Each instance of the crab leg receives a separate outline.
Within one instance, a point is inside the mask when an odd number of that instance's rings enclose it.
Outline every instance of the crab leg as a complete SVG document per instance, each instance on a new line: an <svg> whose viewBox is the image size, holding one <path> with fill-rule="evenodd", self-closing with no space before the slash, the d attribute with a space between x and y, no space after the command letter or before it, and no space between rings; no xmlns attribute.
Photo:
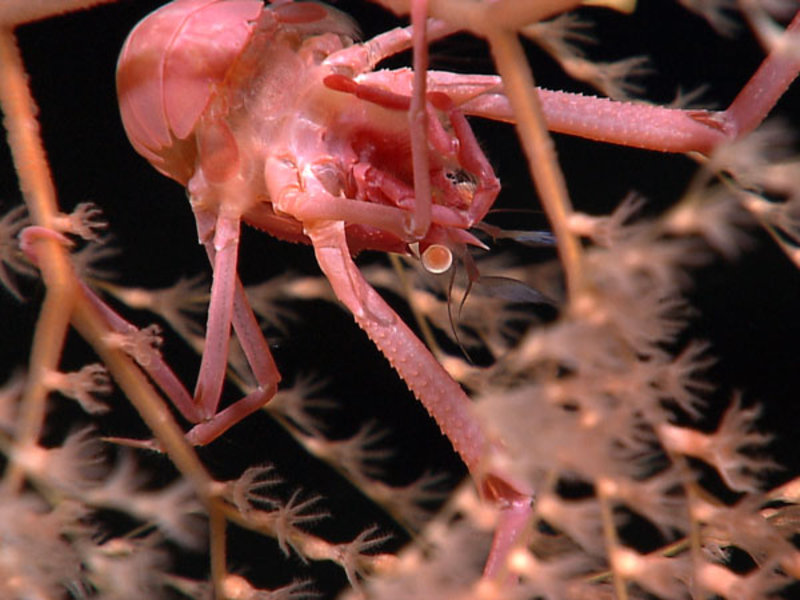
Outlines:
<svg viewBox="0 0 800 600"><path fill-rule="evenodd" d="M416 239L424 238L431 224L431 196L430 161L427 134L429 123L427 96L427 82L428 58L426 34L427 0L414 0L411 7L411 17L414 27L412 32L414 84L408 111L409 135L411 146L415 200L412 216L411 230Z"/></svg>
<svg viewBox="0 0 800 600"><path fill-rule="evenodd" d="M694 151L707 152L726 139L726 134L718 127L712 126L713 116L720 113L712 111L676 109L642 103L615 101L610 99L548 90L537 88L548 128L552 131L599 141L638 148L677 153ZM446 94L463 114L499 121L514 123L515 119L507 97L503 94L503 83L499 76L487 75L466 75L436 71L428 71L429 90ZM411 94L412 80L410 72L379 72L358 76L359 85L390 88Z"/></svg>
<svg viewBox="0 0 800 600"><path fill-rule="evenodd" d="M350 256L343 221L328 221L306 227L306 232L312 242L318 263L329 281L338 299L350 310L358 324L383 354L437 423L465 464L482 493L501 502L501 516L484 573L486 578L495 578L503 571L501 567L511 549L517 545L523 537L531 512L531 495L526 488L485 470L485 461L492 448L472 411L472 403L456 381L452 379L419 339L364 278Z"/></svg>
<svg viewBox="0 0 800 600"><path fill-rule="evenodd" d="M209 443L230 427L268 402L276 392L280 375L250 307L236 273L239 238L240 218L221 211L215 221L212 239L209 230L214 216L199 209L196 214L199 233L212 263L214 272L206 332L206 341L193 400L205 419L186 434L189 441L198 445ZM231 324L233 325L257 382L258 388L224 410L217 412L227 366Z"/></svg>
<svg viewBox="0 0 800 600"><path fill-rule="evenodd" d="M214 414L224 381L227 364L233 307L240 224L238 218L233 218L220 213L217 220L212 240L208 240L206 232L200 231L200 236L213 258L213 275L204 349L199 374L194 393L194 398L204 417L209 418ZM206 218L200 212L197 216L198 229L202 230L206 224Z"/></svg>
<svg viewBox="0 0 800 600"><path fill-rule="evenodd" d="M312 242L319 265L330 282L337 297L352 313L356 321L385 356L440 427L477 481L481 481L478 471L487 451L487 441L472 411L471 402L465 393L396 313L366 281L352 259L346 241L343 221L327 221L305 227Z"/></svg>
<svg viewBox="0 0 800 600"><path fill-rule="evenodd" d="M791 40L800 33L800 11L787 27L782 40L766 57L759 68L725 111L692 110L674 109L640 103L620 102L606 99L538 89L548 127L553 131L621 145L668 152L700 152L707 154L720 143L751 131L759 125L800 72L800 56ZM462 76L450 73L428 72L432 90L442 88L460 107L464 113L491 119L512 122L514 118L508 100L502 93L502 82L493 76ZM479 91L481 85L486 85L484 94Z"/></svg>
<svg viewBox="0 0 800 600"><path fill-rule="evenodd" d="M215 276L207 331L217 336L222 329L226 334L224 344L210 345L208 336L201 369L194 399L155 348L145 357L139 357L138 364L187 420L196 424L186 435L187 440L194 445L203 445L211 442L229 428L268 402L277 391L280 375L235 271L236 247L218 252L211 240L205 245L215 270ZM227 349L231 322L233 326L257 383L257 389L220 412L216 412L222 384L214 381L214 377L224 377L227 363ZM137 328L119 315L101 299L84 282L79 282L79 290L105 321L108 329L122 336L129 336L138 332ZM232 288L230 283L224 280L222 273L231 273L225 263L231 260L230 253L233 253L234 264ZM199 214L198 219L200 230L214 222L213 215ZM221 237L228 238L236 224L228 222ZM28 228L24 234L24 240L35 234L35 228ZM214 363L221 360L222 365Z"/></svg>
<svg viewBox="0 0 800 600"><path fill-rule="evenodd" d="M754 129L765 117L800 71L800 59L788 41L774 49L725 111L679 109L548 90L537 88L548 128L552 131L604 142L645 149L674 153L697 152L707 154L720 143ZM514 117L500 77L491 75L467 75L428 70L428 86L430 91L445 93L464 114L513 123ZM408 71L378 71L361 74L356 80L361 85L393 90L397 93L411 94L413 90L413 74ZM800 12L787 27L785 36L796 36L800 30Z"/></svg>
<svg viewBox="0 0 800 600"><path fill-rule="evenodd" d="M413 44L413 27L396 28L379 35L361 44L354 45L336 52L324 60L325 64L345 67L349 71L355 73L362 73L371 71L383 60L411 48ZM431 42L457 32L460 28L436 19L428 19L426 27L426 42Z"/></svg>
<svg viewBox="0 0 800 600"><path fill-rule="evenodd" d="M185 387L174 372L166 363L159 352L154 349L147 357L135 356L137 364L169 399L185 419L193 423L199 422L203 418L199 410ZM102 316L109 330L124 337L135 334L139 329L119 315L99 297L95 293L92 289L83 282L79 282L80 288L88 303L92 305L98 314Z"/></svg>
<svg viewBox="0 0 800 600"><path fill-rule="evenodd" d="M204 405L191 397L186 389L156 349L136 357L139 366L167 396L186 419L198 424L187 433L187 440L196 445L202 445L210 442L230 427L266 403L275 393L280 377L270 352L247 300L242 285L235 276L231 317L241 344L258 383L259 388L222 411L215 413L219 396L210 399L214 401L210 414ZM136 334L139 330L119 315L101 299L84 282L78 281L78 291L102 318L110 331L117 335L125 337ZM21 245L33 263L39 263L31 242L35 235L60 236L40 227L28 227L21 235ZM213 245L208 243L209 254L214 263L215 253ZM223 373L227 358L227 351L224 356ZM226 288L224 283L216 289ZM225 318L217 314L217 320Z"/></svg>

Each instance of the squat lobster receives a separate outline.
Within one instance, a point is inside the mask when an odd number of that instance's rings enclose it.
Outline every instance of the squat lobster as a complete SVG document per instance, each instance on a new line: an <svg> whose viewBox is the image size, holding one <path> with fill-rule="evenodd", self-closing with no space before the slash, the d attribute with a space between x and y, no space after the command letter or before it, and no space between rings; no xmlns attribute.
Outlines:
<svg viewBox="0 0 800 600"><path fill-rule="evenodd" d="M460 253L466 244L479 244L466 230L484 217L500 188L465 119L444 93L429 95L432 199L414 196L406 115L410 98L353 78L409 44L406 30L396 30L373 40L366 54L362 46L350 46L353 26L345 16L319 4L295 3L264 8L260 1L179 0L153 13L132 32L120 56L117 84L124 125L133 144L157 169L187 186L200 234L214 268L205 350L194 396L154 377L170 395L184 417L197 424L188 436L193 443L204 444L273 397L280 377L235 274L240 220L285 240L310 242L335 292L442 427L470 469L477 470L487 444L471 415L469 399L404 323L362 277L350 255L366 248L408 253L411 245L428 259L448 248ZM230 323L235 327L259 388L219 414L216 410L226 369ZM223 31L224 42L207 49L207 36ZM194 58L203 51L211 53L199 64ZM430 214L421 226L417 214ZM405 70L388 79L408 77ZM476 182L466 190L463 180Z"/></svg>
<svg viewBox="0 0 800 600"><path fill-rule="evenodd" d="M362 44L351 45L355 27L347 16L319 3L281 2L265 8L260 0L175 0L149 16L132 31L120 56L117 80L123 122L133 146L161 172L187 186L199 232L214 269L205 351L194 397L165 381L162 385L186 418L197 424L188 436L194 443L207 443L272 397L280 377L235 274L241 220L288 241L312 243L318 261L340 299L434 417L472 472L477 472L489 445L471 418L468 398L414 335L363 278L350 257L363 249L421 254L430 269L449 263L451 252L462 253L468 244L480 244L467 230L486 216L500 186L464 117L464 112L507 121L513 118L499 77L428 72L429 92L422 99L431 194L415 193L411 148L418 140L408 133L407 112L419 93L410 70L372 71L381 60L415 44L419 54L424 48L408 29L396 29ZM708 151L722 140L752 128L771 107L771 98L754 98L752 81L726 113L677 110L541 91L546 116L554 129L592 138L667 151ZM236 330L259 385L258 389L220 413L216 412L225 373L231 322ZM432 20L430 36L448 34L453 28ZM776 99L785 86L774 86Z"/></svg>
<svg viewBox="0 0 800 600"><path fill-rule="evenodd" d="M428 93L423 93L410 70L372 71L381 60L413 45L419 54L426 39L406 29L394 29L363 44L352 45L354 27L346 16L322 4L281 2L265 8L260 0L176 0L147 17L131 33L120 56L117 80L123 122L133 146L161 172L187 186L198 229L214 269L205 350L193 398L163 370L149 372L194 427L188 435L192 443L205 444L271 399L281 379L235 273L241 220L279 238L313 245L319 264L340 299L432 415L486 492L515 498L519 487L484 471L491 445L473 418L468 397L404 323L363 278L350 256L364 249L420 254L425 258L462 253L467 245L479 243L467 230L486 216L500 185L465 120L464 112L507 121L513 118L499 77L427 72ZM548 121L555 129L598 139L669 151L708 151L724 139L753 127L771 107L772 100L754 93L759 73L726 113L683 111L540 91ZM216 412L226 368L231 323L236 330L259 387L229 408ZM413 144L429 154L430 195L415 190ZM415 116L425 122L422 141L408 133L408 113L413 100L423 107ZM451 32L451 27L435 20L429 24L431 37Z"/></svg>
<svg viewBox="0 0 800 600"><path fill-rule="evenodd" d="M312 242L338 293L355 306L354 313L365 328L393 336L402 325L361 278L350 260L350 251L366 248L411 250L411 244L441 249L445 240L456 251L472 241L464 229L480 218L479 201L489 204L496 185L490 170L483 171L481 152L463 155L436 141L471 140L470 132L456 133L463 122L462 112L501 119L513 118L498 78L429 73L430 95L421 93L410 72L372 72L374 61L359 62L362 51L385 41L383 57L411 44L409 34L401 29L356 47L342 48L342 24L320 5L285 4L267 10L251 1L216 2L178 2L169 7L237 7L234 26L218 33L232 33L234 64L227 69L223 55L220 79L208 78L198 106L173 106L176 119L185 126L183 139L164 116L167 60L161 38L145 50L156 65L155 118L145 122L139 144L160 169L191 187L200 233L216 271L207 347L195 397L173 385L170 373L157 365L148 371L189 418L200 423L189 435L193 442L207 441L269 398L278 382L277 372L235 276L236 244L239 218L291 240ZM302 48L307 48L311 62L333 66L333 72L314 79L313 89L336 114L319 116L316 103L299 103L325 124L333 126L336 153L324 154L331 136L304 146L318 131L312 118L296 127L273 122L264 126L273 134L268 150L259 146L260 136L245 136L261 124L247 120L246 103L254 99L237 86L246 83L248 69L264 60L255 51L258 34L275 39L297 35L298 46L283 46L287 58L303 64ZM436 375L435 383L447 387L439 420L486 492L522 509L506 512L487 571L502 558L503 534L511 538L526 516L523 490L485 468L483 453L490 446L470 416L464 393L446 376ZM430 227L425 222L426 197L411 191L410 153L405 152L399 167L370 144L375 141L344 118L357 107L388 118L384 126L392 133L402 132L401 117L413 100L421 98L430 121L423 140L435 152L430 175L434 184ZM647 108L684 141L683 150L707 151L720 141L756 123L768 101L755 110L737 100L739 109L723 114L673 111ZM551 124L561 122L565 131L613 138L620 131L613 121L626 114L643 114L641 107L586 99L584 107L605 108L612 117L587 126L591 119L568 94L542 95ZM215 413L224 370L227 340L231 321L237 329L262 387L226 411ZM421 344L400 328L401 341L412 345L396 352L406 358ZM301 147L331 161L298 160L290 151ZM447 411L451 406L463 411L466 436ZM435 364L424 349L410 369ZM644 139L641 128L616 140L629 142ZM232 190L263 190L265 195L240 194L231 202ZM166 146L148 146L162 132L167 131ZM362 204L325 202L323 207L311 204L320 197ZM357 157L345 167L336 163L350 151ZM133 82L146 81L147 68L134 74ZM276 170L258 179L267 160ZM108 323L121 330L125 326L107 313ZM374 215L394 215L376 225ZM417 391L425 403L432 404L430 395ZM440 239L433 235L437 228L447 235ZM437 213L454 220L437 220ZM199 172L201 176L193 189L192 182ZM344 209L356 210L352 219Z"/></svg>

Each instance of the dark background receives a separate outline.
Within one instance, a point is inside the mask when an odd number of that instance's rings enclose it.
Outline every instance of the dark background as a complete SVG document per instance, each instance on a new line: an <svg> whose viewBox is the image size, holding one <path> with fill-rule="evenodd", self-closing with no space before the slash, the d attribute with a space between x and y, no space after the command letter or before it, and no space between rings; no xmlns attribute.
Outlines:
<svg viewBox="0 0 800 600"><path fill-rule="evenodd" d="M120 47L133 25L162 2L124 0L120 3L19 28L19 39L40 109L42 130L63 210L89 200L101 206L108 221L119 253L107 263L119 282L133 286L166 287L180 277L209 271L183 190L153 170L128 144L117 113L113 72ZM720 260L696 273L692 299L698 310L691 332L711 342L712 353L720 359L709 375L720 387L712 400L721 408L734 390L743 390L746 401L764 403L764 429L778 432L774 450L779 462L793 466L780 478L788 478L800 462L796 443L798 370L798 352L800 275L765 236L753 229L754 249L733 263ZM371 419L387 430L386 445L396 450L387 467L387 481L403 483L427 470L451 472L449 485L455 484L462 471L447 444L387 364L343 310L325 303L309 302L291 306L302 317L284 334L270 335L270 343L288 384L302 374L315 374L329 381L324 394L339 401L340 409L327 414L333 436L345 437ZM650 56L653 74L643 79L648 100L670 102L680 87L685 91L708 85L703 101L725 107L760 62L762 53L743 26L735 37L721 38L703 21L670 1L646 1L631 18L595 8L584 13L596 21L599 44L588 49L597 60L613 60L641 54ZM330 540L346 541L374 522L391 529L381 512L302 450L265 417L255 416L201 453L217 477L236 477L246 465L270 462L294 485L325 496L324 507L334 515L312 529ZM608 212L632 189L651 200L649 211L658 212L679 197L695 167L686 157L623 149L559 136L556 141L574 204L589 213ZM271 586L290 580L285 571L315 578L322 589L333 589L344 582L339 569L327 564L304 567L295 556L285 561L273 545L236 532L232 539L231 563L249 565L248 575ZM476 133L504 185L498 207L539 208L511 126L475 122ZM0 290L0 376L24 366L43 289L35 282L22 282L28 301L22 305ZM311 250L247 231L242 247L241 270L245 282L256 282L286 272L317 274ZM481 42L460 36L433 48L434 67L469 72L491 72L492 66ZM362 1L333 2L357 18L366 39L399 23L383 9ZM192 386L199 362L177 337L167 334L164 352L188 386ZM116 396L107 434L143 436L147 434L123 399ZM0 148L0 205L3 211L21 201L6 147ZM563 77L548 58L533 54L538 83L553 89L587 90ZM92 360L83 342L71 335L64 360L72 369ZM775 111L797 125L800 103L797 85ZM167 479L172 471L164 459L152 458L152 469ZM69 408L58 408L56 422L68 422L81 417ZM153 320L148 315L125 313L135 322L144 326ZM531 227L547 227L539 214L531 215ZM403 542L399 532L389 548ZM364 254L359 261L381 260Z"/></svg>

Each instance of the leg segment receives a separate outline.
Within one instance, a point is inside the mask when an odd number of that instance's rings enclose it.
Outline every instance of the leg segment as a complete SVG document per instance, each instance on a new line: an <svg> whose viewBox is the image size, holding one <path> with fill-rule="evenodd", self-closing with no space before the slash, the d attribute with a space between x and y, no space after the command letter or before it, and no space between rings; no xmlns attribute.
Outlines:
<svg viewBox="0 0 800 600"><path fill-rule="evenodd" d="M243 286L237 277L233 304L232 321L235 332L256 380L257 388L253 391L233 404L193 427L187 434L188 441L195 445L204 445L214 440L231 427L269 402L275 394L281 378L270 351L247 299ZM213 265L214 260L212 244L208 244L207 249Z"/></svg>
<svg viewBox="0 0 800 600"><path fill-rule="evenodd" d="M257 382L258 388L226 409L216 414L217 395L208 413L208 407L199 402L200 397L192 398L169 366L165 363L157 349L148 343L134 357L140 367L169 399L184 417L192 423L199 423L187 435L188 441L196 445L207 444L249 414L261 407L275 394L280 376L239 281L233 273L234 287L228 323L221 326L229 334L231 318ZM112 335L125 339L139 333L139 329L120 316L102 300L83 281L78 281L79 291L105 321ZM39 262L29 240L43 231L46 235L61 236L48 229L38 228L28 228L23 232L21 244L33 262ZM215 313L216 323L209 326L209 331L220 328L219 321L224 321L225 316ZM227 339L221 371L223 378L227 362ZM216 258L213 245L208 243L209 254L212 259ZM224 282L215 289L225 289L228 285ZM203 364L207 364L208 353L204 353ZM198 387L205 381L201 375ZM115 343L108 339L105 343Z"/></svg>
<svg viewBox="0 0 800 600"><path fill-rule="evenodd" d="M208 254L213 254L213 275L204 349L199 374L194 393L194 399L204 418L210 418L215 412L224 382L227 365L231 326L233 315L233 302L235 293L236 271L239 237L239 219L221 215L217 218L213 241L205 244L211 247Z"/></svg>
<svg viewBox="0 0 800 600"><path fill-rule="evenodd" d="M639 103L621 102L603 98L538 89L548 128L553 131L598 141L645 149L675 153L698 152L708 154L720 143L752 130L760 124L800 71L800 60L789 41L775 47L726 111L676 109ZM514 116L499 77L483 75L466 75L434 71L428 71L429 90L446 93L464 114L506 122L514 122ZM369 87L390 87L408 95L413 91L412 73L377 71L359 76L359 83ZM786 29L786 40L800 32L800 12Z"/></svg>
<svg viewBox="0 0 800 600"><path fill-rule="evenodd" d="M262 406L274 396L280 376L236 273L240 221L238 216L218 215L213 226L213 239L209 239L213 216L198 209L196 215L200 236L203 240L214 271L208 315L205 345L193 401L204 419L186 435L190 442L199 445L209 443L233 425ZM231 330L232 323L257 383L257 389L224 410L216 412L226 374Z"/></svg>
<svg viewBox="0 0 800 600"><path fill-rule="evenodd" d="M391 30L381 34L361 44L354 45L339 51L331 55L325 60L326 64L344 67L354 74L365 73L374 70L378 63L389 57L409 49L413 44L413 27L405 27ZM457 32L460 28L440 20L428 19L426 37L428 43L447 36Z"/></svg>
<svg viewBox="0 0 800 600"><path fill-rule="evenodd" d="M485 471L483 462L491 449L491 443L485 436L471 409L471 402L458 384L450 377L424 345L366 281L352 260L345 241L344 222L329 222L307 228L307 232L312 241L319 264L332 286L336 295L352 312L356 321L386 357L446 435L466 465L483 494L499 502L501 510L500 518L484 573L486 579L495 579L503 573L506 560L511 550L524 544L531 513L531 493L523 486L510 483L508 479Z"/></svg>
<svg viewBox="0 0 800 600"><path fill-rule="evenodd" d="M216 221L217 229L213 240L206 242L206 248L214 269L214 279L208 321L206 343L195 393L193 398L155 349L137 361L140 366L187 420L196 424L187 434L187 440L196 446L209 443L244 418L268 402L276 393L280 375L235 271L238 240L238 220L221 217ZM217 408L226 371L231 322L256 380L257 389L218 413ZM110 330L122 336L134 334L139 330L120 316L106 304L89 288L81 283L81 292L105 319ZM214 216L207 214L197 214L199 230L206 231L214 222Z"/></svg>
<svg viewBox="0 0 800 600"><path fill-rule="evenodd" d="M478 482L482 480L481 463L489 449L488 442L472 412L471 402L459 385L453 380L408 327L365 280L351 258L346 242L343 222L332 221L307 227L307 232L312 241L319 264L330 282L337 297L353 314L356 321L386 357L441 428Z"/></svg>
<svg viewBox="0 0 800 600"><path fill-rule="evenodd" d="M411 228L413 235L418 239L424 238L431 224L431 202L430 160L428 143L429 115L427 100L427 82L428 58L426 34L427 0L414 0L411 7L411 16L413 27L413 58L414 84L408 113L409 131L411 146L415 200Z"/></svg>
<svg viewBox="0 0 800 600"><path fill-rule="evenodd" d="M800 59L792 39L800 35L800 13L797 13L787 28L782 43L778 42L726 111L683 110L538 89L548 126L551 130L594 140L666 152L701 152L708 155L717 144L752 131L759 125L800 72ZM504 121L514 121L508 100L502 92L502 83L497 79L495 87L491 86L491 77L463 76L457 74L429 72L432 89L443 89L468 114ZM480 85L485 85L485 92L480 92Z"/></svg>

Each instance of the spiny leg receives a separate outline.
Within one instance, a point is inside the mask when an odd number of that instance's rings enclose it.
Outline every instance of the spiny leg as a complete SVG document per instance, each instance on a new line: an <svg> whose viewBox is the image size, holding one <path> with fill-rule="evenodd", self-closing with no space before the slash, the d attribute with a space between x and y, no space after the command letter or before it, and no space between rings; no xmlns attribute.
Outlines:
<svg viewBox="0 0 800 600"><path fill-rule="evenodd" d="M782 39L772 50L726 110L722 111L677 109L646 104L615 101L610 99L537 89L548 128L557 132L615 144L667 152L700 152L707 155L720 143L752 131L761 123L800 71L800 57L797 51L797 37L800 33L800 11L787 27ZM428 77L431 89L445 92L465 114L507 122L516 122L510 103L503 90L500 78L493 76L467 75L430 71ZM383 76L380 72L360 78L368 84Z"/></svg>
<svg viewBox="0 0 800 600"><path fill-rule="evenodd" d="M489 449L488 442L473 413L470 399L396 313L365 280L350 256L343 221L328 221L305 227L312 242L318 263L330 282L337 297L352 313L356 321L385 356L450 439L455 449L478 481L483 479L480 469Z"/></svg>
<svg viewBox="0 0 800 600"><path fill-rule="evenodd" d="M405 323L364 278L351 258L342 221L328 221L306 226L306 231L312 242L318 263L331 284L336 296L352 313L356 321L384 355L450 440L484 494L497 498L517 498L527 496L525 487L500 474L485 471L487 459L493 451L492 443L487 439L472 409L472 402L457 382L453 380L436 359Z"/></svg>
<svg viewBox="0 0 800 600"><path fill-rule="evenodd" d="M726 139L726 135L718 124L709 124L719 112L715 111L679 109L641 103L618 101L600 97L536 88L549 130L588 139L638 148L677 153L695 151L706 152ZM449 97L462 114L509 123L518 122L505 91L500 76L450 73L441 71L428 71L428 88L433 93L441 93ZM389 87L409 95L413 87L412 75L407 72L376 71L358 76L358 83L362 86L381 89Z"/></svg>
<svg viewBox="0 0 800 600"><path fill-rule="evenodd" d="M363 277L351 257L346 241L343 221L330 221L305 228L313 244L318 263L330 282L338 299L349 308L357 322L388 360L440 427L464 462L483 495L497 502L501 511L484 574L487 579L504 578L506 558L525 538L530 525L532 495L528 487L487 468L493 448L472 410L472 402L424 345Z"/></svg>

